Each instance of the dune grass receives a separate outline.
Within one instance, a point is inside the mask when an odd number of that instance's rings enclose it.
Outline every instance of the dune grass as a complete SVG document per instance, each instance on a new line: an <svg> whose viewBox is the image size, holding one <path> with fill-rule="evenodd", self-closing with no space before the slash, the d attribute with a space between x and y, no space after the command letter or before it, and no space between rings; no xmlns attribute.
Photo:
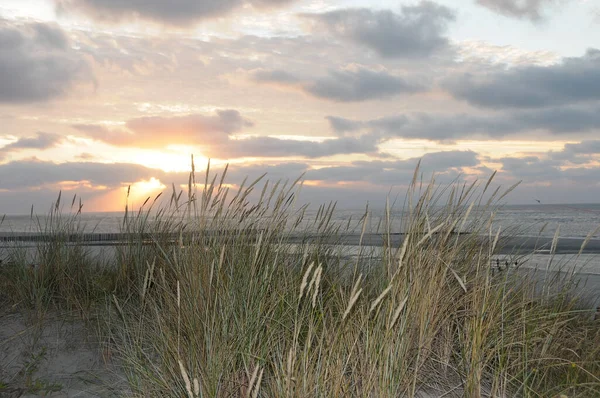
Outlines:
<svg viewBox="0 0 600 398"><path fill-rule="evenodd" d="M600 324L579 308L572 284L562 282L561 289L535 289L539 282L520 272L493 273L489 263L504 239L492 220L507 191L491 191L491 179L483 184L439 186L433 181L423 184L416 172L404 205L406 234L400 247L392 247L384 235L383 256L372 257L366 249L360 259L341 255L337 240L355 224L367 226L367 214L356 222L335 223L335 204L322 206L314 218L306 218L306 208L295 201L302 182L272 183L259 179L230 192L224 176L212 176L207 168L204 184L196 184L193 170L187 192L147 201L139 211L126 210L122 228L127 234L127 244L119 246L113 264L98 264L79 246L66 243L64 233L77 233L79 208L63 219L56 203L51 224L44 231L57 238L39 245L36 270L26 267L15 251L10 266L1 267L0 288L15 304L40 310L55 307L74 309L95 320L110 356L119 359L133 396L214 397L405 397L426 396L507 397L600 396ZM392 212L389 206L380 229L391 235Z"/></svg>

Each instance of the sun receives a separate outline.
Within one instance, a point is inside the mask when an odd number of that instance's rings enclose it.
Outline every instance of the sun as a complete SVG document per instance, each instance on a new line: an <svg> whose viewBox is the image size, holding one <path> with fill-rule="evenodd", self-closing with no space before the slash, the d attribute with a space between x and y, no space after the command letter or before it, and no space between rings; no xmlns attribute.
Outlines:
<svg viewBox="0 0 600 398"><path fill-rule="evenodd" d="M150 193L155 191L164 189L166 186L159 180L153 177L148 180L143 180L136 182L132 185L132 189L138 190L142 193Z"/></svg>
<svg viewBox="0 0 600 398"><path fill-rule="evenodd" d="M129 199L132 205L141 205L146 199L157 195L167 187L161 181L153 177L149 178L151 179L145 180L141 180L123 188L125 192L129 191ZM138 203L141 201L142 203Z"/></svg>

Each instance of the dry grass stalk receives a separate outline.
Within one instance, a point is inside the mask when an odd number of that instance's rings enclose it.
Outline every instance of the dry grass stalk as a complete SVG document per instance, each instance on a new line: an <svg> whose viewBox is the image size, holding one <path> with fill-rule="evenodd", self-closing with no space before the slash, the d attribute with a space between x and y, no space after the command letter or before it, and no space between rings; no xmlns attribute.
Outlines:
<svg viewBox="0 0 600 398"><path fill-rule="evenodd" d="M201 193L197 190L195 177L190 175L186 195L174 187L168 203L150 199L139 212L128 206L122 224L127 239L108 268L96 268L85 254L66 244L64 234L78 230L76 217L63 217L54 205L48 230L56 239L39 247L40 269L1 267L0 290L36 309L50 305L75 306L90 318L95 310L112 356L123 362L133 395L144 396L323 396L416 396L437 385L444 392L457 385L456 395L476 397L488 392L492 396L593 396L600 388L600 327L587 313L577 310L573 286L565 282L559 289L551 277L544 285L515 270L492 275L489 263L506 235L493 224L498 200L506 194L489 179L482 188L475 183L438 187L433 177L428 184L416 168L401 217L402 231L394 230L392 205L386 203L383 241L386 246L384 256L370 256L368 248L362 246L377 218L371 206L353 226L350 221L336 222L334 204L320 206L309 220L307 207L295 210L299 182L262 183L264 176L246 181L231 193L224 177L210 174L208 167ZM344 230L360 233L359 258L349 258L335 246ZM401 247L392 247L392 234L403 232ZM184 367L202 370L195 378ZM297 237L294 244L287 241L290 235ZM359 275L348 283L347 275Z"/></svg>

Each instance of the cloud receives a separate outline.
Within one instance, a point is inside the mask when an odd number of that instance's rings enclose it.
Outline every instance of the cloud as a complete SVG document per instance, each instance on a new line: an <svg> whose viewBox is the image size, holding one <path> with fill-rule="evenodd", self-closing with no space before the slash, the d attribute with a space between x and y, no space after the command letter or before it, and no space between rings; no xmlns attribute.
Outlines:
<svg viewBox="0 0 600 398"><path fill-rule="evenodd" d="M270 83L299 88L306 93L315 97L338 102L358 102L376 99L384 99L403 94L412 94L425 90L425 85L409 82L403 78L390 74L384 70L372 70L359 66L353 66L347 69L338 71L332 70L324 77L317 78L313 80L304 80L290 73L279 70L259 70L252 73L252 78L259 83Z"/></svg>
<svg viewBox="0 0 600 398"><path fill-rule="evenodd" d="M168 1L157 0L55 0L56 5L59 13L77 12L86 14L97 20L104 22L113 22L117 20L130 20L139 18L172 25L189 25L200 21L204 19L217 17L248 4L258 8L281 6L292 2L293 0L175 0Z"/></svg>
<svg viewBox="0 0 600 398"><path fill-rule="evenodd" d="M570 107L565 107L504 112L484 115L461 113L454 114L444 113L416 113L395 115L364 121L331 116L327 116L331 129L337 134L342 136L360 131L369 131L379 133L382 139L387 138L417 138L437 141L452 140L468 138L500 138L517 135L522 138L525 134L533 135L542 133L554 136L566 136L584 133L594 133L600 130L600 106Z"/></svg>
<svg viewBox="0 0 600 398"><path fill-rule="evenodd" d="M553 180L561 177L562 172L560 168L561 162L556 160L548 159L542 159L532 156L518 158L516 157L509 157L501 158L500 161L502 164L502 170L509 173L518 179L523 179L529 181L534 180L539 182Z"/></svg>
<svg viewBox="0 0 600 398"><path fill-rule="evenodd" d="M579 102L600 100L600 49L589 49L583 57L565 58L562 63L548 66L535 66L517 67L506 70L499 70L483 74L466 74L446 80L443 85L455 98L464 100L475 106L494 109L511 108L528 108L572 104Z"/></svg>
<svg viewBox="0 0 600 398"><path fill-rule="evenodd" d="M416 84L409 83L400 77L393 76L384 71L373 71L363 68L358 68L357 70L335 71L331 71L327 77L318 79L313 83L305 86L305 90L309 93L317 97L342 102L353 102L364 101L374 99L383 99L404 93L409 94L424 90L424 88Z"/></svg>
<svg viewBox="0 0 600 398"><path fill-rule="evenodd" d="M351 133L360 130L365 124L362 122L334 116L326 116L325 118L329 123L332 130L337 133L343 135L347 133Z"/></svg>
<svg viewBox="0 0 600 398"><path fill-rule="evenodd" d="M442 171L453 168L473 167L479 164L477 152L469 150L455 150L451 151L445 151L429 153L425 154L422 158L422 163L425 170L429 169L431 171L437 170Z"/></svg>
<svg viewBox="0 0 600 398"><path fill-rule="evenodd" d="M175 144L191 144L212 145L228 141L229 134L241 131L255 124L251 121L241 116L238 110L216 110L215 115L209 116L197 114L182 116L164 117L160 116L144 117L129 120L125 124L125 128L110 129L105 126L78 124L72 126L77 130L92 138L117 146L131 146L143 148L159 148Z"/></svg>
<svg viewBox="0 0 600 398"><path fill-rule="evenodd" d="M239 164L231 164L228 168L226 182L239 184L245 179L252 181L266 173L265 180L276 181L294 181L310 168L310 164L303 162L281 162L273 163L261 162L263 163ZM217 171L221 174L222 170Z"/></svg>
<svg viewBox="0 0 600 398"><path fill-rule="evenodd" d="M188 183L189 172L165 172L161 170L130 163L103 163L90 161L58 163L36 160L20 160L7 163L0 164L0 196L9 192L37 192L41 189L46 189L62 182L84 182L91 187L103 187L103 191L123 187L138 181L155 178L167 185L173 183L177 186ZM226 183L239 184L245 179L252 180L268 172L267 179L274 180L296 179L311 166L301 162L284 162L271 164L267 163L257 164L232 164L228 168ZM197 164L197 181L202 184L204 177L203 165ZM211 166L211 173L223 173L223 166ZM55 199L59 189L56 190L50 200Z"/></svg>
<svg viewBox="0 0 600 398"><path fill-rule="evenodd" d="M544 6L556 3L556 0L477 0L478 4L502 15L512 17L523 19L528 19L535 21L542 19L542 10Z"/></svg>
<svg viewBox="0 0 600 398"><path fill-rule="evenodd" d="M134 183L141 181L147 181L155 178L168 184L173 182L177 185L187 183L187 173L166 173L161 170L153 169L139 165L127 163L116 163L112 164L92 162L76 162L58 163L36 160L21 160L0 164L0 201L3 206L3 211L13 214L29 214L32 204L37 211L44 212L56 199L59 191L63 190L63 196L76 194L83 202L85 211L118 211L124 209L126 193L122 188L132 185L132 194L146 195L146 192L137 192ZM140 205L141 201L135 204Z"/></svg>
<svg viewBox="0 0 600 398"><path fill-rule="evenodd" d="M272 83L291 84L300 83L301 79L286 71L277 69L278 70L271 70L259 69L252 72L252 77L254 81L259 82Z"/></svg>
<svg viewBox="0 0 600 398"><path fill-rule="evenodd" d="M343 154L362 153L375 154L378 150L377 146L381 141L378 134L363 134L357 137L332 138L321 142L260 136L237 138L232 135L253 126L253 122L245 118L236 110L217 110L213 116L195 115L167 117L157 116L132 119L126 122L123 127L111 128L99 125L78 124L71 126L86 136L112 145L143 148L163 148L169 145L181 144L201 145L206 156L223 159L246 157L279 157L296 156L314 158Z"/></svg>
<svg viewBox="0 0 600 398"><path fill-rule="evenodd" d="M571 160L566 158L558 159L552 151L547 154L539 157L532 156L523 158L509 157L500 159L502 166L502 175L518 180L522 180L529 194L529 198L522 191L520 196L528 199L533 202L532 198L541 199L543 203L553 202L564 203L570 203L574 201L586 203L594 203L600 191L600 168L597 163L573 166L567 163Z"/></svg>
<svg viewBox="0 0 600 398"><path fill-rule="evenodd" d="M404 160L388 161L355 161L350 165L325 167L308 171L305 179L335 182L344 181L360 181L383 185L398 184L409 184L416 167L419 162L419 158L412 158ZM446 176L446 182L456 178L464 167L473 167L478 165L479 161L475 152L471 151L444 151L425 154L421 159L420 173L429 174L435 172Z"/></svg>
<svg viewBox="0 0 600 398"><path fill-rule="evenodd" d="M56 24L36 23L29 23L18 25L11 22L0 20L0 103L28 103L49 100L66 95L77 83L94 83L94 78L89 65L82 56L70 48L69 41L64 32Z"/></svg>
<svg viewBox="0 0 600 398"><path fill-rule="evenodd" d="M503 173L531 184L541 183L548 184L553 184L559 181L574 183L583 183L587 186L600 186L600 140L584 140L577 143L566 143L561 151L549 151L540 155L523 157L509 156L498 159L492 159L492 161L501 163ZM591 194L583 194L584 197L592 198ZM570 187L577 189L579 187Z"/></svg>
<svg viewBox="0 0 600 398"><path fill-rule="evenodd" d="M187 183L187 173L169 173L132 164L111 164L87 162L72 162L60 164L31 160L12 162L0 165L0 200L11 213L29 213L32 202L39 209L46 209L55 198L63 182L73 182L67 186L76 187L72 192L82 196L87 209L94 212L93 200L112 190L117 196L111 196L112 201L124 199L124 194L113 190L141 180L158 179L168 186L172 181L176 186ZM333 200L338 201L342 208L360 208L368 201L376 206L383 206L391 185L399 187L401 198L405 193L401 189L409 184L419 159L412 158L398 161L356 161L344 166L329 166L313 169L309 163L299 162L236 164L230 165L225 182L239 185L246 176L250 182L267 172L266 180L274 181L283 180L293 181L306 171L305 180L322 182L318 185L305 184L301 192L299 204L307 202L318 204ZM546 202L568 199L558 187L575 192L579 201L590 201L600 193L600 168L586 166L561 170L560 163L550 159L528 157L524 158L502 158L504 166L496 181L511 184L517 179L525 179L524 184L508 199L532 202L532 197L538 197ZM477 154L471 151L446 151L428 154L423 157L420 170L427 180L431 171L436 173L436 183L441 185L469 180L464 168L478 168L489 171L480 165ZM535 184L552 182L548 189ZM222 173L222 167L212 167L212 172ZM111 209L119 209L121 201Z"/></svg>
<svg viewBox="0 0 600 398"><path fill-rule="evenodd" d="M41 23L33 23L29 26L32 30L36 41L41 45L48 48L60 49L64 50L68 49L69 45L69 40L64 32L57 25L53 25Z"/></svg>
<svg viewBox="0 0 600 398"><path fill-rule="evenodd" d="M251 127L255 124L247 119L243 118L237 110L227 109L229 110L217 110L215 116L192 115L171 117L167 118L163 117L145 117L129 120L126 125L129 129L136 133L169 134L174 134L193 135L199 132L206 133L224 133L228 134L239 131L247 127Z"/></svg>
<svg viewBox="0 0 600 398"><path fill-rule="evenodd" d="M584 140L578 143L567 143L561 151L552 151L548 153L548 157L551 159L578 165L585 164L589 164L590 162L595 160L600 161L600 140Z"/></svg>
<svg viewBox="0 0 600 398"><path fill-rule="evenodd" d="M232 164L229 169L227 181L241 182L246 176L250 182L267 172L265 180L276 181L281 180L294 181L304 173L303 181L320 181L318 185L304 184L300 192L298 204L310 203L314 205L335 201L342 208L358 209L363 208L368 201L371 206L384 207L392 184L398 186L407 186L411 181L418 159L414 158L401 162L384 162L380 161L362 162L357 161L345 166L330 166L313 169L310 164L299 162L288 162L273 164L268 163L256 164ZM455 170L438 170L440 174L440 181L450 181L460 174ZM434 159L425 160L427 165ZM399 192L402 198L406 192ZM261 186L254 192L260 192Z"/></svg>
<svg viewBox="0 0 600 398"><path fill-rule="evenodd" d="M210 148L206 156L217 157L222 159L227 158L252 157L280 157L297 156L309 158L316 158L336 155L341 154L375 154L379 151L377 147L380 142L379 137L373 134L365 134L358 137L345 137L325 140L321 142L287 139L282 139L270 137L254 137L236 140L231 140L224 144Z"/></svg>
<svg viewBox="0 0 600 398"><path fill-rule="evenodd" d="M566 144L564 150L566 152L577 154L600 154L600 140L584 140L579 143L573 144Z"/></svg>
<svg viewBox="0 0 600 398"><path fill-rule="evenodd" d="M166 175L160 170L151 169L138 165L123 163L116 163L112 164L88 162L77 162L57 163L35 160L19 160L0 165L0 180L2 184L1 189L16 190L34 188L63 181L87 181L91 184L105 186L111 188L153 177L163 180Z"/></svg>
<svg viewBox="0 0 600 398"><path fill-rule="evenodd" d="M0 165L1 190L29 190L66 181L80 182L85 181L92 186L103 186L109 189L121 187L135 182L155 178L166 184L187 184L188 173L168 172L139 165L126 163L102 163L89 161L58 163L36 160L19 160ZM287 179L294 180L306 171L306 180L319 180L339 182L360 181L386 185L390 183L408 183L419 160L417 157L412 159L389 161L355 161L346 166L334 166L312 169L308 162L267 162L244 164L233 164L229 167L226 180L229 183L240 184L246 177L253 179L267 172L269 180ZM479 162L476 153L471 151L446 151L427 154L422 159L421 171L428 173L435 171L441 173L452 171L458 172L464 167L476 166ZM220 173L223 168L213 166L212 171ZM202 171L197 175L202 179ZM196 165L200 171L202 165Z"/></svg>
<svg viewBox="0 0 600 398"><path fill-rule="evenodd" d="M356 42L373 50L383 57L388 58L420 58L427 57L438 51L448 48L448 40L444 35L447 29L447 25L455 19L454 12L448 8L429 1L423 1L415 6L402 6L400 14L389 10L373 10L365 8L352 8L332 11L320 14L304 14L305 17L316 22L316 29L325 29L339 37Z"/></svg>
<svg viewBox="0 0 600 398"><path fill-rule="evenodd" d="M63 139L63 137L55 133L37 132L35 136L31 137L22 137L15 141L0 148L0 160L4 159L8 153L25 149L35 149L42 150L50 148L60 143Z"/></svg>
<svg viewBox="0 0 600 398"><path fill-rule="evenodd" d="M59 135L54 133L38 132L34 137L24 137L20 138L16 141L1 148L0 147L0 151L19 149L46 149L52 147L61 142L63 138Z"/></svg>
<svg viewBox="0 0 600 398"><path fill-rule="evenodd" d="M105 210L107 205L111 211L122 210L124 205L125 191L114 191L129 182L156 178L168 186L173 182L176 186L187 183L188 173L165 173L160 170L150 169L140 166L129 164L78 163L55 164L51 162L21 161L0 165L0 181L7 181L11 190L5 190L6 184L0 185L0 198L5 210L13 214L28 214L33 204L38 211L47 209L56 198L62 181L81 182L80 184L67 184L75 189L70 190L70 194L76 193L83 200L85 211L98 211L98 206ZM369 185L366 191L364 186L313 186L305 185L301 191L299 205L309 202L316 205L333 200L338 201L343 206L354 208L363 206L367 201L384 205L388 188ZM259 192L266 181L294 181L310 168L309 164L298 162L287 163L237 164L230 165L225 182L231 184L240 184L247 176L247 181L252 181L267 172L255 193ZM222 169L212 167L213 172L222 173ZM98 190L93 187L101 186L105 189ZM25 177L21 179L15 178L20 174ZM106 203L108 197L111 203Z"/></svg>

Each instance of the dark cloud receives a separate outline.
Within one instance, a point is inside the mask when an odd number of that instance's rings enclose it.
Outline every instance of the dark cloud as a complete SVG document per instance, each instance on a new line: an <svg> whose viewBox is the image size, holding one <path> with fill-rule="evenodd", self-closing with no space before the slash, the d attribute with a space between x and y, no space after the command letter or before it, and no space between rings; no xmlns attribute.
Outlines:
<svg viewBox="0 0 600 398"><path fill-rule="evenodd" d="M599 182L600 180L600 167L575 167L562 170L562 177L567 180L573 182L577 182L585 186L600 186ZM597 198L592 200L597 201ZM587 194L589 195L589 191Z"/></svg>
<svg viewBox="0 0 600 398"><path fill-rule="evenodd" d="M502 170L509 173L516 178L528 181L532 181L532 180L541 182L560 178L562 172L560 168L561 162L553 159L543 159L533 156L529 156L527 157L509 157L501 158L500 161L502 164Z"/></svg>
<svg viewBox="0 0 600 398"><path fill-rule="evenodd" d="M290 162L272 163L262 162L264 163L240 164L231 164L228 168L226 179L227 182L239 184L245 179L252 181L266 173L265 180L276 181L294 181L310 168L309 163L299 162ZM215 172L221 173L222 169Z"/></svg>
<svg viewBox="0 0 600 398"><path fill-rule="evenodd" d="M436 170L443 171L452 168L474 167L479 164L478 155L476 152L469 150L455 150L451 151L445 151L429 153L425 154L422 158L422 163L425 170L435 171Z"/></svg>
<svg viewBox="0 0 600 398"><path fill-rule="evenodd" d="M455 19L454 12L448 8L429 1L423 1L415 6L402 6L400 14L389 10L373 10L365 8L354 8L331 11L323 14L307 14L306 17L317 22L317 29L324 28L337 36L351 40L372 49L385 58L420 58L429 56L435 52L448 47L448 39L444 36L446 32L448 23Z"/></svg>
<svg viewBox="0 0 600 398"><path fill-rule="evenodd" d="M129 164L108 165L101 163L67 163L62 165L49 162L23 161L0 165L0 179L4 180L5 176L22 174L26 177L20 181L16 178L9 179L11 190L0 190L1 212L13 214L28 214L33 203L36 210L44 212L56 199L60 188L54 184L64 180L85 182L90 181L108 187L108 191L124 186L124 181L131 182L156 178L168 186L172 181L175 185L187 183L188 173L167 173L157 170ZM347 208L362 208L367 201L384 206L389 187L385 187L369 185L367 190L362 187L338 185L324 187L305 185L300 192L298 206L305 203L318 205L332 200ZM268 180L272 182L279 181L291 183L311 167L305 163L291 163L233 164L229 167L226 179L227 183L239 184L246 178L249 183L267 172L265 177L255 190L256 195L261 190L264 183ZM95 207L90 207L90 203L106 194L107 190L97 190L82 183L75 189L63 193L63 197L76 193L83 201L85 211L96 211ZM212 172L222 173L222 169L211 168ZM42 178L35 178L38 172L42 173ZM122 198L124 203L125 195L123 191ZM202 165L197 165L199 171ZM70 170L68 174L63 173Z"/></svg>
<svg viewBox="0 0 600 398"><path fill-rule="evenodd" d="M392 185L400 188L409 184L419 159L415 158L399 161L356 161L346 166L331 166L314 169L307 163L300 162L237 164L230 165L225 182L239 185L247 176L247 181L252 181L267 172L264 181L293 181L306 171L305 180L319 180L325 182L324 186L312 186L306 183L301 191L299 204L306 203L319 204L332 200L337 201L341 208L362 208L368 200L371 205L383 207ZM172 181L175 185L187 183L187 173L169 173L132 164L110 164L86 162L73 162L61 164L38 161L19 161L0 165L0 179L3 188L0 192L1 211L13 214L28 214L32 203L39 209L47 209L58 193L57 184L64 181L87 182L94 186L104 186L111 190L141 180L156 178L168 186ZM511 185L515 179L524 179L524 184L510 198L533 203L532 197L539 197L545 202L573 200L573 196L565 195L566 190L579 201L590 202L599 194L600 168L587 166L561 170L555 161L533 157L521 158L502 158L504 167L496 179ZM483 169L488 175L490 170L478 165L477 155L469 151L449 151L429 154L422 159L420 170L427 181L431 172L436 172L436 183L441 185L464 181L462 172L465 167ZM85 183L70 191L83 197L84 207L88 200L105 194L106 190L97 191ZM198 175L203 175L202 165L197 165ZM224 169L212 167L212 172L221 173ZM552 182L549 186L535 184ZM400 199L406 194L398 191ZM90 207L85 207L89 211L95 211Z"/></svg>
<svg viewBox="0 0 600 398"><path fill-rule="evenodd" d="M60 143L63 139L63 137L54 133L38 132L34 137L22 137L15 141L0 148L0 160L4 160L9 153L26 149L35 149L42 150L50 148Z"/></svg>
<svg viewBox="0 0 600 398"><path fill-rule="evenodd" d="M3 190L18 191L33 190L65 181L86 182L93 186L103 186L109 189L116 188L142 180L147 180L153 177L168 185L172 182L176 184L187 183L188 173L165 172L161 170L148 168L140 165L124 163L75 162L57 163L35 160L21 160L0 164L0 178ZM306 180L319 180L340 182L349 181L361 181L377 184L399 183L406 184L406 179L411 177L419 159L415 158L406 160L390 161L356 161L347 166L326 167L314 169L306 162L267 162L247 164L234 164L229 167L226 182L240 184L246 177L251 180L265 173L270 180L294 180L306 172ZM460 171L461 168L478 165L477 154L471 151L448 151L428 154L423 157L421 171L426 172L437 172ZM213 172L221 173L223 169L212 167ZM201 170L204 165L197 165L197 170ZM203 172L198 171L200 179Z"/></svg>
<svg viewBox="0 0 600 398"><path fill-rule="evenodd" d="M567 106L537 110L516 112L507 114L506 116L515 118L515 123L522 125L523 127L521 131L527 129L539 129L547 131L553 134L594 132L600 130L600 105L586 107L573 107Z"/></svg>
<svg viewBox="0 0 600 398"><path fill-rule="evenodd" d="M112 164L88 162L70 162L57 164L50 162L34 160L15 161L0 165L0 179L3 189L14 190L33 188L49 184L55 184L62 181L87 181L93 185L100 185L114 188L126 184L153 177L165 180L166 174L160 170L151 169L138 165L123 163L116 163Z"/></svg>
<svg viewBox="0 0 600 398"><path fill-rule="evenodd" d="M564 150L566 152L577 154L600 154L600 140L584 140L579 143L573 144L566 144Z"/></svg>
<svg viewBox="0 0 600 398"><path fill-rule="evenodd" d="M356 161L348 166L337 166L325 167L314 170L309 170L306 175L306 179L336 182L337 181L360 181L383 185L396 184L409 184L420 158L411 158L411 159L392 161ZM421 159L420 172L427 174L435 173L445 174L450 180L457 177L463 167L473 167L479 164L476 153L472 151L443 151L425 154Z"/></svg>
<svg viewBox="0 0 600 398"><path fill-rule="evenodd" d="M325 118L329 123L333 131L339 134L351 133L359 130L363 127L363 123L359 121L352 120L340 117L332 116L326 116Z"/></svg>
<svg viewBox="0 0 600 398"><path fill-rule="evenodd" d="M295 140L291 139L282 139L270 137L254 137L236 140L230 140L224 145L212 147L206 155L224 159L228 158L251 157L276 157L297 156L309 158L316 158L336 155L339 154L353 154L357 153L366 154L376 154L378 150L377 146L380 142L379 137L372 134L365 134L358 137L346 137L331 139L320 142Z"/></svg>
<svg viewBox="0 0 600 398"><path fill-rule="evenodd" d="M230 134L241 131L246 128L253 126L253 122L245 118L236 110L217 110L213 116L208 116L196 114L183 116L165 117L158 116L137 118L127 121L124 128L116 128L110 129L104 126L79 124L72 126L89 137L118 146L152 147L159 148L174 144L192 144L211 145L226 142Z"/></svg>
<svg viewBox="0 0 600 398"><path fill-rule="evenodd" d="M244 5L249 4L255 7L270 7L284 5L294 0L172 0L168 1L160 0L55 0L58 12L62 13L74 11L84 13L100 21L112 23L120 19L128 20L140 18L173 25L189 25L204 19L220 16Z"/></svg>
<svg viewBox="0 0 600 398"><path fill-rule="evenodd" d="M481 74L467 74L446 80L443 85L455 98L467 101L471 104L480 107L499 109L504 108L529 108L569 104L586 101L600 101L600 49L589 49L583 57L565 58L562 63L548 66L532 66L518 67Z"/></svg>
<svg viewBox="0 0 600 398"><path fill-rule="evenodd" d="M65 50L69 48L69 40L65 34L58 26L42 23L32 23L31 28L35 33L35 39L41 46L42 44L44 47Z"/></svg>
<svg viewBox="0 0 600 398"><path fill-rule="evenodd" d="M591 187L595 185L600 187L600 168L597 164L600 160L600 140L585 140L578 143L567 143L560 151L551 151L535 156L516 157L512 156L491 160L502 164L502 172L514 178L521 179L529 183L554 184L558 181L565 181L571 183L583 183ZM584 194L584 197L592 198L592 196Z"/></svg>
<svg viewBox="0 0 600 398"><path fill-rule="evenodd" d="M339 71L331 70L327 76L311 80L303 80L287 72L279 70L260 70L252 74L254 80L263 83L272 83L299 88L308 94L320 98L340 102L357 102L375 99L384 99L403 94L410 94L426 90L425 86L419 83L409 82L403 78L390 74L384 70L376 71L360 67L353 67Z"/></svg>
<svg viewBox="0 0 600 398"><path fill-rule="evenodd" d="M366 203L385 206L385 200L390 191L389 184L379 185L367 181L368 173L374 173L378 170L382 171L381 166L386 162L357 162L348 167L347 179L333 179L334 174L342 175L341 171L344 167L325 167L322 172L312 169L308 163L296 162L288 162L273 164L268 163L256 164L231 164L226 181L239 183L247 176L247 181L252 181L266 173L263 181L284 181L293 182L305 172L303 180L313 180L321 176L327 185L323 186L316 186L309 184L304 184L299 194L298 206L305 203L317 205L331 201L336 201L341 208L364 208ZM409 182L418 160L409 161L410 172L405 175L388 175L393 184L402 184L406 186ZM356 173L365 177L361 180L354 178ZM254 191L259 193L263 184L259 184L259 188Z"/></svg>
<svg viewBox="0 0 600 398"><path fill-rule="evenodd" d="M523 180L527 184L541 187L534 190L534 197L542 199L543 203L555 201L569 203L575 200L581 202L595 202L600 186L600 168L597 164L573 165L580 162L571 162L571 154L565 153L566 156L557 156L551 152L541 157L532 156L523 158L509 157L500 159L502 166L502 173L516 179Z"/></svg>
<svg viewBox="0 0 600 398"><path fill-rule="evenodd" d="M23 137L12 143L0 148L0 152L13 150L20 149L46 149L54 146L62 141L63 137L59 135L54 133L39 132L33 137Z"/></svg>
<svg viewBox="0 0 600 398"><path fill-rule="evenodd" d="M389 98L399 94L405 93L409 94L425 90L422 86L408 82L402 78L391 75L384 71L373 71L362 68L356 70L338 71L331 71L328 77L318 79L313 83L305 86L305 90L316 97L343 102L350 102Z"/></svg>
<svg viewBox="0 0 600 398"><path fill-rule="evenodd" d="M577 165L588 164L592 161L596 160L596 161L600 160L600 140L584 140L578 143L567 143L561 151L550 151L548 154L548 158L556 161L559 161Z"/></svg>
<svg viewBox="0 0 600 398"><path fill-rule="evenodd" d="M24 103L48 100L65 95L76 83L81 82L93 83L94 79L90 67L83 57L70 48L68 39L64 33L56 24L30 23L22 25L17 25L7 21L0 20L0 103Z"/></svg>
<svg viewBox="0 0 600 398"><path fill-rule="evenodd" d="M379 133L384 137L420 138L438 141L453 140L464 138L499 138L518 135L543 133L553 136L562 135L567 136L576 133L593 133L600 130L600 106L593 107L566 107L517 111L480 115L462 113L458 114L424 113L401 114L377 119L362 121L329 116L327 118L333 131L340 135L366 130Z"/></svg>
<svg viewBox="0 0 600 398"><path fill-rule="evenodd" d="M324 185L305 184L302 189L299 203L319 204L332 200L337 201L341 208L364 208L365 203L383 208L390 193L392 198L397 193L399 198L404 198L407 191L403 189L411 183L419 158L395 161L354 161L347 165L312 168L308 163L244 164L231 165L226 181L239 183L247 176L249 182L267 172L266 178L272 181L283 180L293 181L305 171L304 180L313 181L321 181ZM555 161L533 157L528 157L521 161L516 158L502 158L507 166L495 177L494 184L499 183L507 187L519 180L524 180L522 185L508 197L508 201L535 203L532 198L538 197L547 202L556 201L564 203L575 200L567 192L573 192L577 201L591 203L600 193L600 167L579 167L561 170ZM473 180L465 172L464 168L477 169L482 173L484 181L492 174L492 170L480 164L478 155L471 151L446 151L425 155L421 160L419 171L425 182L429 182L431 175L435 175L435 184L441 186ZM542 173L539 178L534 174L529 174L527 168L535 169ZM537 184L538 188L530 188Z"/></svg>
<svg viewBox="0 0 600 398"><path fill-rule="evenodd" d="M544 6L556 3L556 0L477 0L477 3L493 11L506 16L535 21L542 19L542 11Z"/></svg>
<svg viewBox="0 0 600 398"><path fill-rule="evenodd" d="M86 193L89 198L143 180L155 178L168 186L173 183L177 186L181 184L187 185L189 172L167 172L134 164L124 163L75 162L57 163L35 160L22 160L0 164L0 180L2 184L0 191L0 210L21 213L28 212L32 203L45 209L56 197L60 188L59 182L85 183L70 192L81 194ZM268 172L266 178L272 181L283 180L295 180L310 167L307 163L291 163L233 164L229 167L225 182L240 185L245 178L251 181ZM197 164L197 181L204 182L203 169L205 165ZM223 173L223 167L211 167L211 173ZM103 190L94 190L102 186ZM11 206L6 207L9 201Z"/></svg>

